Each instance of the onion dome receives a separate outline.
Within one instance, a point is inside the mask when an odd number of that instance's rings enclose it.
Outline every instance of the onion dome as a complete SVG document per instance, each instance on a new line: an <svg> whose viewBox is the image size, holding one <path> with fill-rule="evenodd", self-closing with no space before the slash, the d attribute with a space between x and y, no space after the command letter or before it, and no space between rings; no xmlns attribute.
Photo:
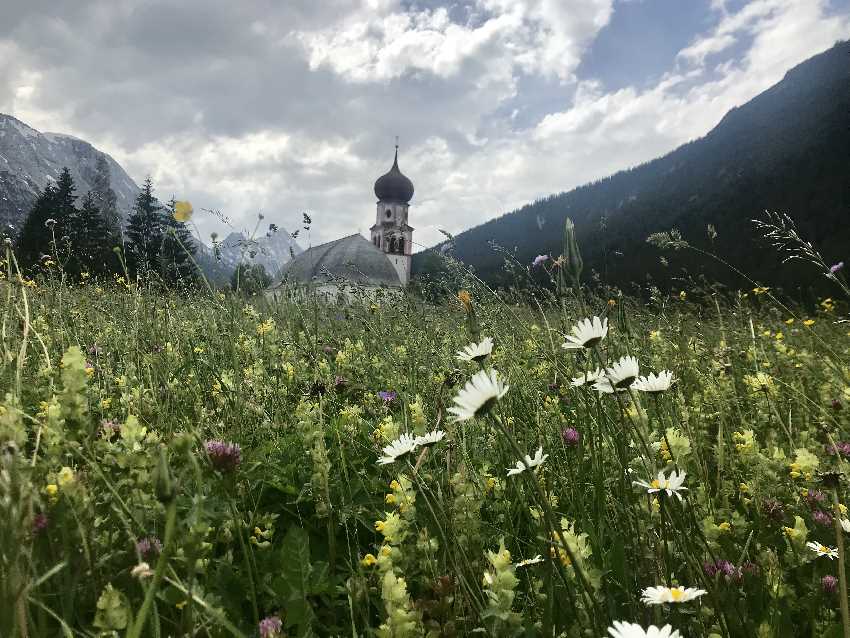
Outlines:
<svg viewBox="0 0 850 638"><path fill-rule="evenodd" d="M406 204L412 199L414 192L414 188L413 184L409 178L402 174L398 166L398 148L396 145L395 159L390 171L378 178L374 186L374 191L379 201L384 201L402 203Z"/></svg>

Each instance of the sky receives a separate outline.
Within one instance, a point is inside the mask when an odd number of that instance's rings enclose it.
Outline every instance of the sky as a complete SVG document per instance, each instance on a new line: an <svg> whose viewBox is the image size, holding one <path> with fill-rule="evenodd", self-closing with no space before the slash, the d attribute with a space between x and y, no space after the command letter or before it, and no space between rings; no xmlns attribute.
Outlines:
<svg viewBox="0 0 850 638"><path fill-rule="evenodd" d="M416 186L409 214L417 250L441 241L440 228L455 234L548 194L560 192L652 159L708 132L731 107L742 104L781 79L788 69L850 36L850 0L321 0L73 0L12 0L0 10L0 109L39 130L73 134L111 154L139 184L150 175L158 196L192 201L199 234L230 231L202 208L221 211L232 229L253 231L262 212L261 233L270 222L292 231L300 227L304 210L314 222L298 242L313 245L359 231L366 234L375 220L374 180L390 168L397 135L400 167Z"/></svg>

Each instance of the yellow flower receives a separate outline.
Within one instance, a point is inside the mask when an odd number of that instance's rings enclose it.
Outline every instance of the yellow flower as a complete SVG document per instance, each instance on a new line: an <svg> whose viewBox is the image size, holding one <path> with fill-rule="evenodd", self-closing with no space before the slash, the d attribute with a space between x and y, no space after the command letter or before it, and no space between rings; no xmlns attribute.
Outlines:
<svg viewBox="0 0 850 638"><path fill-rule="evenodd" d="M726 532L731 531L731 525L728 521L723 521L717 526L720 531Z"/></svg>
<svg viewBox="0 0 850 638"><path fill-rule="evenodd" d="M654 330L649 333L649 336L650 340L656 340L660 339L661 335L661 334L660 330Z"/></svg>
<svg viewBox="0 0 850 638"><path fill-rule="evenodd" d="M58 495L59 489L56 484L49 484L45 487L44 491L47 496L51 504L55 504L58 500Z"/></svg>
<svg viewBox="0 0 850 638"><path fill-rule="evenodd" d="M687 295L687 294L683 289L681 292L680 290L679 296L680 300L685 300Z"/></svg>
<svg viewBox="0 0 850 638"><path fill-rule="evenodd" d="M375 530L379 532L383 532L385 528L385 522L379 520L374 523Z"/></svg>
<svg viewBox="0 0 850 638"><path fill-rule="evenodd" d="M471 310L471 296L469 292L465 290L460 290L457 294L457 298L463 305L466 310L469 311Z"/></svg>
<svg viewBox="0 0 850 638"><path fill-rule="evenodd" d="M750 489L747 483L743 482L739 484L739 491L742 493L749 493Z"/></svg>
<svg viewBox="0 0 850 638"><path fill-rule="evenodd" d="M385 499L385 503L391 505L395 504L396 502L396 498L394 494L386 494Z"/></svg>
<svg viewBox="0 0 850 638"><path fill-rule="evenodd" d="M759 295L767 293L770 289L767 287L758 286L760 287L756 287L752 290L754 294Z"/></svg>
<svg viewBox="0 0 850 638"><path fill-rule="evenodd" d="M193 212L193 208L190 202L186 201L176 201L174 205L174 211L173 216L176 221L181 222L187 222L191 219Z"/></svg>
<svg viewBox="0 0 850 638"><path fill-rule="evenodd" d="M809 326L811 326L815 324L815 320L813 319L807 319L803 321L803 324L808 327Z"/></svg>
<svg viewBox="0 0 850 638"><path fill-rule="evenodd" d="M397 480L393 480L389 485L390 489L394 490L398 490L401 489L401 486Z"/></svg>
<svg viewBox="0 0 850 638"><path fill-rule="evenodd" d="M74 473L72 469L66 466L63 466L57 476L57 482L60 488L64 488L69 485L73 483L75 479Z"/></svg>
<svg viewBox="0 0 850 638"><path fill-rule="evenodd" d="M361 565L364 567L370 567L378 563L376 558L373 554L369 553L361 560Z"/></svg>
<svg viewBox="0 0 850 638"><path fill-rule="evenodd" d="M778 331L774 336L775 339L778 340L783 340L784 338L784 334L780 331Z"/></svg>
<svg viewBox="0 0 850 638"><path fill-rule="evenodd" d="M613 307L616 306L616 300L612 299L609 299L607 303L609 307Z"/></svg>
<svg viewBox="0 0 850 638"><path fill-rule="evenodd" d="M794 318L790 318L784 321L786 322L783 322L787 325L791 325L795 322Z"/></svg>

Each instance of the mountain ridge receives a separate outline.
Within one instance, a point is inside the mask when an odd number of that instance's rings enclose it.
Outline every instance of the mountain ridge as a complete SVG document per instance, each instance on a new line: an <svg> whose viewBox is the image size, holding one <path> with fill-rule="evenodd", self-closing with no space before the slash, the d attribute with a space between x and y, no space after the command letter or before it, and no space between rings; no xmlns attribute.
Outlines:
<svg viewBox="0 0 850 638"><path fill-rule="evenodd" d="M787 211L797 220L802 235L822 247L825 257L840 258L850 241L850 232L842 222L850 208L850 129L847 125L850 103L850 42L844 41L787 71L782 80L747 102L732 109L707 134L653 160L562 193L550 195L456 235L453 240L414 255L414 272L422 276L442 272L438 252L453 247L453 254L491 284L504 285L511 283L503 269L503 256L486 248L490 241L511 251L520 262L527 264L538 254L559 255L561 230L566 216L574 220L587 271L594 271L605 281L623 286L635 281L634 272L646 273L652 283L672 283L684 267L690 274L741 286L742 281L727 270L681 254L666 267L659 260L658 250L644 242L649 234L677 227L702 248L715 248L720 258L730 260L758 278L795 287L808 285L818 276L798 268L781 267L774 255L750 249L758 238L749 221L766 209ZM719 231L721 240L712 243L706 234L708 223Z"/></svg>

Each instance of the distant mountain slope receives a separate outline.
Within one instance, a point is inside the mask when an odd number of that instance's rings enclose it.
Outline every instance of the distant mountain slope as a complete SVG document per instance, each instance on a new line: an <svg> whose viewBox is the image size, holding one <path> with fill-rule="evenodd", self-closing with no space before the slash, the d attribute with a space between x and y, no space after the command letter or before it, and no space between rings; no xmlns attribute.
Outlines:
<svg viewBox="0 0 850 638"><path fill-rule="evenodd" d="M242 232L232 232L220 242L217 256L209 246L201 246L196 259L208 278L219 283L225 283L241 260L250 265L259 264L263 266L268 274L275 279L284 265L295 255L301 254L303 250L285 229L279 228L276 232L271 232L250 241Z"/></svg>
<svg viewBox="0 0 850 638"><path fill-rule="evenodd" d="M681 273L682 269L736 286L745 284L727 268L685 252L669 256L670 266L661 265L657 249L644 241L650 233L678 227L693 244L713 250L749 275L790 288L807 286L819 278L806 267L782 267L774 252L759 240L750 221L766 209L787 212L796 220L802 235L814 243L828 259L850 261L850 64L850 42L842 42L790 70L780 82L742 106L731 110L711 132L659 159L565 193L548 197L455 236L454 254L492 284L506 283L502 257L488 246L491 241L513 252L522 263L529 263L538 254L560 255L563 223L567 215L575 221L587 273L594 269L608 282L623 285L648 278L663 284ZM414 272L422 275L440 270L440 260L432 250L414 255ZM712 242L707 236L707 224L714 225L719 236Z"/></svg>
<svg viewBox="0 0 850 638"><path fill-rule="evenodd" d="M43 190L47 183L56 179L64 166L68 167L77 187L77 195L83 195L90 189L94 178L97 159L101 155L105 156L110 168L111 187L116 193L118 210L123 213L131 208L139 188L115 160L95 148L89 143L71 136L53 133L41 133L13 117L0 113L0 225L11 224L18 228L28 213L39 191Z"/></svg>

